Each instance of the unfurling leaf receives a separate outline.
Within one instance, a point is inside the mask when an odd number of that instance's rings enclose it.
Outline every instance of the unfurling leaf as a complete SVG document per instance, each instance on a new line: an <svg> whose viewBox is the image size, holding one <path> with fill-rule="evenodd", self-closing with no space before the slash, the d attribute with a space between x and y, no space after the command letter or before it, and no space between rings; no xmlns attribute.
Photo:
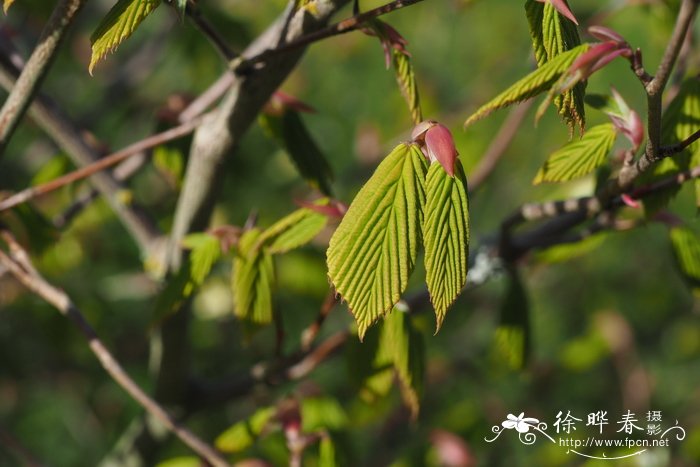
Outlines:
<svg viewBox="0 0 700 467"><path fill-rule="evenodd" d="M89 66L89 71L91 74L97 62L114 50L127 38L131 35L144 19L160 4L160 0L119 0L107 14L94 32L91 37L92 49L92 54Z"/></svg>
<svg viewBox="0 0 700 467"><path fill-rule="evenodd" d="M414 266L421 237L422 207L425 202L424 181L428 163L416 144L400 144L384 159L368 182L364 185L353 201L331 240L327 254L329 276L336 290L347 303L358 324L358 333L361 340L369 326L392 309L405 289Z"/></svg>
<svg viewBox="0 0 700 467"><path fill-rule="evenodd" d="M696 232L686 227L673 227L670 232L670 236L678 266L685 278L697 294L700 293L700 239Z"/></svg>
<svg viewBox="0 0 700 467"><path fill-rule="evenodd" d="M700 127L700 79L693 77L683 82L677 95L669 104L662 117L662 128L661 141L663 145L672 145L686 139ZM639 183L644 185L651 184L688 169L691 165L700 163L700 143L695 142L680 153L664 159L650 168L639 177ZM673 186L645 197L644 202L645 214L649 216L667 205L683 186L675 184Z"/></svg>
<svg viewBox="0 0 700 467"><path fill-rule="evenodd" d="M596 126L588 130L581 139L571 141L563 147L550 155L538 172L533 183L538 184L544 182L559 182L568 181L586 175L604 163L614 143L617 133L613 124L607 123Z"/></svg>
<svg viewBox="0 0 700 467"><path fill-rule="evenodd" d="M304 245L310 241L324 228L327 223L327 216L308 208L302 208L281 219L263 232L257 241L257 248L264 248L268 254L281 254ZM326 198L314 202L314 204L320 206L327 206L330 201Z"/></svg>
<svg viewBox="0 0 700 467"><path fill-rule="evenodd" d="M451 178L439 164L432 164L429 169L426 181L426 201L423 228L425 256L426 280L431 301L435 309L437 324L436 333L441 326L447 311L466 283L468 260L469 232L468 192L466 176L458 159L455 164L455 175Z"/></svg>
<svg viewBox="0 0 700 467"><path fill-rule="evenodd" d="M327 160L307 129L299 113L291 108L285 106L279 112L261 113L259 119L260 124L286 151L302 177L313 187L328 195L332 194L331 185L333 178L332 170Z"/></svg>
<svg viewBox="0 0 700 467"><path fill-rule="evenodd" d="M420 105L420 101L413 67L411 57L394 49L393 54L393 63L396 73L396 77L402 94L408 105L414 123L422 122L422 113Z"/></svg>
<svg viewBox="0 0 700 467"><path fill-rule="evenodd" d="M521 279L516 270L510 271L506 295L501 305L500 316L500 322L495 332L492 355L496 361L505 363L510 369L523 369L528 359L530 348L529 301Z"/></svg>
<svg viewBox="0 0 700 467"><path fill-rule="evenodd" d="M261 232L257 229L251 229L243 234L240 239L234 256L232 284L233 290L233 305L234 313L237 317L254 324L269 324L272 320L272 286L274 279L274 265L272 255L263 249L256 248Z"/></svg>
<svg viewBox="0 0 700 467"><path fill-rule="evenodd" d="M465 121L465 127L485 117L493 111L525 100L545 92L554 86L571 65L577 57L589 50L589 44L583 44L569 51L560 54L520 80L503 92L482 106Z"/></svg>
<svg viewBox="0 0 700 467"><path fill-rule="evenodd" d="M248 448L262 435L265 430L273 421L277 413L277 409L273 407L265 407L258 410L252 415L248 419L238 422L229 428L216 438L215 443L216 447L221 451L227 453L235 453L240 452Z"/></svg>
<svg viewBox="0 0 700 467"><path fill-rule="evenodd" d="M575 23L562 18L561 12L550 3L543 4L535 0L528 0L525 5L526 13L528 19L531 37L538 67L542 66L556 57L582 44ZM571 89L567 90L561 94L553 97L553 101L559 112L572 133L575 124L582 131L585 125L585 112L583 100L585 92L585 83L578 83Z"/></svg>

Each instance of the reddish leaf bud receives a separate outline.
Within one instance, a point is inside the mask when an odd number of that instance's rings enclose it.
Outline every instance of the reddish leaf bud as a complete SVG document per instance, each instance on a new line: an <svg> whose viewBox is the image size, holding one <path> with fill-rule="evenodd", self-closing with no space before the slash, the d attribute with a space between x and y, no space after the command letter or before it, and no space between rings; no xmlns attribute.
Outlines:
<svg viewBox="0 0 700 467"><path fill-rule="evenodd" d="M454 167L455 161L458 155L452 135L448 128L440 124L436 124L425 131L425 143L429 159L431 163L436 161L441 164L449 176L454 176Z"/></svg>
<svg viewBox="0 0 700 467"><path fill-rule="evenodd" d="M595 25L588 28L588 32L594 37L602 41L610 41L615 42L621 44L627 44L627 41L619 34L615 31L609 28L602 26Z"/></svg>

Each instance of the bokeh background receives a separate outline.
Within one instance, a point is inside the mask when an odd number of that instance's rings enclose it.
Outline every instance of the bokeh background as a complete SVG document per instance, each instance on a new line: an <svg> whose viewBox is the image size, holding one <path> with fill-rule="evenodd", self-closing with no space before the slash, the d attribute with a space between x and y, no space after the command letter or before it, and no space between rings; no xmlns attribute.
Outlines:
<svg viewBox="0 0 700 467"><path fill-rule="evenodd" d="M195 415L187 423L207 440L288 393L314 393L336 401L340 448L349 465L439 465L438 430L453 432L481 466L700 465L700 305L677 270L665 225L649 223L629 232L599 235L576 247L556 248L528 255L518 266L526 293L531 331L531 353L525 369L514 370L493 356L494 338L508 281L501 276L463 294L452 308L440 333L434 336L433 313L417 313L413 320L425 339L428 361L420 416L411 422L397 390L370 405L360 398L348 366L349 355L359 352L354 342L316 369L306 381L256 391L250 396ZM106 376L76 330L51 308L3 274L0 278L0 429L52 466L97 465L141 409ZM161 7L89 77L90 34L113 2L101 0L87 4L42 89L114 151L155 131L158 111L171 95L197 96L225 70L223 62L205 39L170 8ZM463 131L462 123L471 112L534 67L522 0L429 0L385 17L409 42L425 115L451 127L467 173L477 164L509 111L503 110ZM29 214L7 220L30 247L40 271L72 296L105 341L140 384L152 391L148 362L152 315L158 285L144 272L143 257L103 200L96 201L61 232ZM339 199L348 203L384 155L411 132L411 120L377 40L356 32L315 44L282 88L318 109L303 118L336 173L334 188ZM598 461L577 457L543 439L526 447L509 431L492 444L483 440L507 415L523 413L551 424L560 410L584 419L589 412L608 410L613 438L617 419L629 409L642 420L648 410L662 411L665 427L677 423L686 429L687 439L624 461ZM471 197L471 225L474 244L496 232L502 219L523 203L589 194L595 185L592 177L565 184L534 186L530 182L547 155L568 141L568 130L551 109L535 127L532 109L491 178ZM282 150L255 125L225 165L226 181L213 223L242 225L253 210L264 227L296 208L292 201L313 195ZM204 379L235 373L274 355L274 333L267 329L247 339L231 312L230 261L221 261L195 298L191 337L195 371ZM330 232L325 232L311 245L279 258L275 301L288 334L287 351L297 347L297 334L314 319L328 290L324 254ZM570 3L581 23L611 26L644 52L646 67L654 70L670 33L678 1L575 0ZM0 190L16 191L72 169L70 162L33 122L25 121L0 164ZM241 49L283 9L284 1L212 0L200 3L205 14L235 49ZM154 214L165 231L170 225L178 188L178 165L155 158L130 181L131 195ZM18 0L0 24L25 56L29 55L54 2ZM618 60L589 80L588 92L608 93L612 85L644 116L644 92L624 60ZM63 211L85 186L77 183L31 204L47 219ZM258 441L242 457L262 457L279 466L287 462L283 436L275 433ZM693 189L688 186L670 205L698 233ZM324 326L322 336L350 326L352 318L344 306L337 306ZM170 441L160 454L163 460L189 454L178 441ZM0 465L18 464L7 443L0 443ZM698 55L691 47L687 74L698 73ZM421 291L421 266L417 268L409 292ZM604 121L604 115L588 109L589 125ZM304 462L316 466L316 452L310 448ZM580 426L577 435L595 434L590 427ZM363 9L383 2L362 0Z"/></svg>

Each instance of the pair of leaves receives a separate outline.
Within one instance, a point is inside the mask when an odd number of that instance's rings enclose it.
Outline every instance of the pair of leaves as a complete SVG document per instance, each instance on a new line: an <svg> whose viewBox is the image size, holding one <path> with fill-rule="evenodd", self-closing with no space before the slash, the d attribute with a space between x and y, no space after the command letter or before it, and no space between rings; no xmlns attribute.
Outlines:
<svg viewBox="0 0 700 467"><path fill-rule="evenodd" d="M550 155L538 172L533 183L538 184L544 182L561 182L571 180L588 174L598 167L605 163L607 155L613 147L617 134L614 124L606 123L591 128L579 139L575 139Z"/></svg>
<svg viewBox="0 0 700 467"><path fill-rule="evenodd" d="M560 79L569 69L575 59L589 49L589 44L583 44L558 55L540 67L517 82L487 103L483 105L466 120L465 126L470 125L488 115L495 110L523 101L548 91L555 86Z"/></svg>
<svg viewBox="0 0 700 467"><path fill-rule="evenodd" d="M528 0L525 6L534 52L538 67L542 66L564 52L571 50L580 45L581 42L576 25L569 19L562 16L550 2L543 3L532 0ZM585 122L584 101L585 83L577 83L573 88L553 98L555 106L572 133L576 124L582 133Z"/></svg>
<svg viewBox="0 0 700 467"><path fill-rule="evenodd" d="M275 273L273 255L282 254L302 246L312 240L327 224L327 216L308 208L301 208L280 220L264 231L255 228L245 232L240 239L234 255L232 281L234 304L234 314L241 319L256 325L264 325L272 321L273 314L272 297ZM328 205L328 199L323 199L314 203L319 206Z"/></svg>
<svg viewBox="0 0 700 467"><path fill-rule="evenodd" d="M687 281L693 289L696 294L700 293L700 239L696 233L687 227L673 227L670 232L671 241L677 262L679 268Z"/></svg>
<svg viewBox="0 0 700 467"><path fill-rule="evenodd" d="M434 163L429 168L426 160L417 144L400 144L380 164L373 175L356 196L331 240L327 255L329 276L337 291L348 304L357 321L359 336L361 340L369 326L390 311L399 300L406 287L416 261L421 240L425 237L427 280L428 288L436 313L438 330L448 308L464 286L469 238L466 178L457 159L455 177L449 177L440 164Z"/></svg>
<svg viewBox="0 0 700 467"><path fill-rule="evenodd" d="M259 121L264 130L279 144L284 148L301 175L310 185L328 196L332 195L331 184L333 177L332 170L326 158L315 142L304 124L299 112L289 109L284 109L279 114L269 113L260 114Z"/></svg>

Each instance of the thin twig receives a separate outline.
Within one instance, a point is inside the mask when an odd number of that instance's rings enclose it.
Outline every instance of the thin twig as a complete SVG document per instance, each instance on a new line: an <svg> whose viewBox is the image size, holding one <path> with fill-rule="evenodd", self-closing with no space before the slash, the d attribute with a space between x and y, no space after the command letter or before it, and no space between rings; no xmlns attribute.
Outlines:
<svg viewBox="0 0 700 467"><path fill-rule="evenodd" d="M220 467L230 466L228 462L216 450L179 423L154 400L144 392L124 370L104 344L80 311L65 292L47 282L32 265L25 250L18 244L10 232L6 230L1 230L0 235L9 248L10 256L0 249L0 262L5 265L18 281L25 285L28 289L52 305L64 316L70 320L87 340L90 348L110 376L136 401L148 412L161 422L183 442L213 466Z"/></svg>
<svg viewBox="0 0 700 467"><path fill-rule="evenodd" d="M469 178L469 191L476 191L481 185L490 175L496 167L499 161L511 143L523 121L533 101L529 100L512 109L506 118L498 132L475 168Z"/></svg>
<svg viewBox="0 0 700 467"><path fill-rule="evenodd" d="M54 9L42 33L38 43L11 92L0 111L0 156L3 153L17 126L36 94L55 57L59 46L63 39L68 28L81 8L87 0L61 0Z"/></svg>
<svg viewBox="0 0 700 467"><path fill-rule="evenodd" d="M312 33L307 34L293 41L285 43L282 45L273 49L268 49L252 57L248 58L234 60L231 64L232 71L237 74L244 74L253 70L256 66L265 62L272 57L284 54L290 51L305 47L315 42L334 36L350 32L363 27L364 23L370 20L408 6L421 2L422 0L397 0L344 20Z"/></svg>
<svg viewBox="0 0 700 467"><path fill-rule="evenodd" d="M201 10L193 1L188 1L185 12L187 16L201 33L206 37L225 61L229 62L234 59L239 55L230 48L224 39L207 19L202 15Z"/></svg>
<svg viewBox="0 0 700 467"><path fill-rule="evenodd" d="M202 119L198 118L157 134L148 137L91 164L59 177L43 184L28 188L0 201L0 212L6 210L69 184L87 177L112 166L147 149L181 137L192 132L199 124Z"/></svg>
<svg viewBox="0 0 700 467"><path fill-rule="evenodd" d="M315 320L301 333L301 348L304 352L310 349L322 326L330 312L338 302L338 296L332 289L326 296L318 314Z"/></svg>

